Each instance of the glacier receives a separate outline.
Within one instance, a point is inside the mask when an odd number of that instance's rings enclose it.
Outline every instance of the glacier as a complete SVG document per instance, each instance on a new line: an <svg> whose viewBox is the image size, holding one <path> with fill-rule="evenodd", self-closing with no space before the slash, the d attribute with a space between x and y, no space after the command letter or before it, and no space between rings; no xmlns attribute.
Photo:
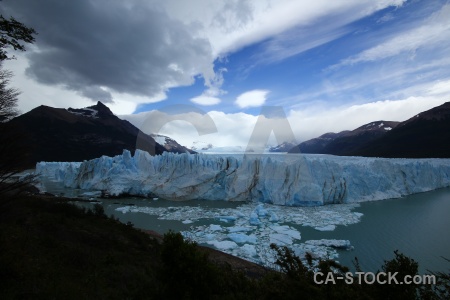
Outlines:
<svg viewBox="0 0 450 300"><path fill-rule="evenodd" d="M104 156L84 162L39 162L36 166L36 172L41 178L62 182L66 187L94 191L103 191L113 195L132 195L150 197L158 197L170 200L190 200L195 199L237 201L253 201L290 206L316 206L320 205L350 203L401 197L407 195L450 186L450 159L394 159L301 154L275 155L247 154L243 155L183 154L169 153L153 156L144 151L136 150L133 157L129 151L124 150L122 155L111 157ZM258 223L258 217L256 212L252 222ZM277 215L270 216L276 221Z"/></svg>

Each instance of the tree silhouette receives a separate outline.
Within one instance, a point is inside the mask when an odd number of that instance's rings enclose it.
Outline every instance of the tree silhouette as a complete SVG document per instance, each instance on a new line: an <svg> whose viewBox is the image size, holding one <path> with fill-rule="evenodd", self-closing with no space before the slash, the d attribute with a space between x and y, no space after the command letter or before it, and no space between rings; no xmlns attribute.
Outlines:
<svg viewBox="0 0 450 300"><path fill-rule="evenodd" d="M12 76L12 72L2 69L1 62L10 59L14 59L14 56L9 56L6 49L11 48L15 50L25 51L24 43L33 43L35 40L32 34L36 34L35 30L24 25L16 20L12 17L8 20L0 15L0 126L0 195L6 194L19 191L34 180L34 176L21 176L20 172L24 170L30 150L30 146L23 143L26 132L12 125L8 121L18 115L17 104L19 92L17 89L8 86Z"/></svg>
<svg viewBox="0 0 450 300"><path fill-rule="evenodd" d="M13 59L15 56L8 56L6 48L11 47L15 50L25 51L25 45L21 42L30 43L34 43L35 39L32 34L37 34L35 30L32 28L27 27L12 17L11 16L9 20L4 18L3 15L0 15L0 61L8 59Z"/></svg>
<svg viewBox="0 0 450 300"><path fill-rule="evenodd" d="M18 96L20 93L17 89L8 87L10 79L13 75L11 71L1 69L1 64L0 67L0 122L4 122L8 121L19 114L19 112L17 109L17 104Z"/></svg>

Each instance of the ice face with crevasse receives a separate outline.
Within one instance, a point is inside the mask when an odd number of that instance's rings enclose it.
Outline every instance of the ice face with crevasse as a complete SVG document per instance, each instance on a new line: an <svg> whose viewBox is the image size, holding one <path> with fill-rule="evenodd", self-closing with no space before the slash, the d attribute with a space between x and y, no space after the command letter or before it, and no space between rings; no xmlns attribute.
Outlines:
<svg viewBox="0 0 450 300"><path fill-rule="evenodd" d="M349 240L324 239L320 240L303 240L299 227L306 226L320 230L327 226L331 231L338 226L345 226L358 223L363 215L353 211L360 204L346 204L310 207L287 207L253 202L242 204L234 208L210 208L198 206L157 207L141 206L124 206L115 209L122 213L143 213L158 216L158 219L180 221L186 224L192 224L190 229L182 232L185 237L200 244L210 246L235 256L272 267L275 259L275 252L270 249L270 244L274 243L279 246L286 246L293 250L298 256L303 257L307 252L316 258L338 258L338 250L349 250L353 248Z"/></svg>
<svg viewBox="0 0 450 300"><path fill-rule="evenodd" d="M292 154L286 155L234 155L182 154L166 153L156 156L152 156L138 149L133 157L129 151L124 150L123 154L113 157L103 157L83 162L41 162L36 165L36 172L41 176L62 182L67 187L103 191L113 195L124 194L157 197L172 200L190 200L194 199L240 201L255 201L290 206L309 206L340 203L351 203L365 201L388 199L450 186L450 159L395 159ZM250 220L257 226L257 218L250 216ZM275 220L277 215L268 216ZM324 231L333 227L323 227Z"/></svg>

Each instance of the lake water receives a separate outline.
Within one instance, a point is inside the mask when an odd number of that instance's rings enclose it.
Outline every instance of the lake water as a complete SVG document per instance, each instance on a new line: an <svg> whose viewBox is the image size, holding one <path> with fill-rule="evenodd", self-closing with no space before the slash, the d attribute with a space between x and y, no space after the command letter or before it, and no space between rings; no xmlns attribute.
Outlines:
<svg viewBox="0 0 450 300"><path fill-rule="evenodd" d="M335 205L305 208L297 208L266 205L259 209L257 203L237 203L221 201L197 201L179 202L138 198L100 199L108 216L113 215L125 223L132 222L136 228L151 229L163 234L171 229L175 231L181 231L190 238L208 246L214 246L226 252L255 261L265 262L269 243L275 241L281 245L285 244L300 251L311 250L325 256L336 258L345 265L351 267L353 258L357 256L363 271L379 271L384 259L392 259L396 249L418 261L422 273L428 270L437 271L449 271L450 263L441 257L450 258L450 188L438 190L407 196L403 198L347 205ZM304 243L311 240L316 241L321 239L350 241L354 250L338 250L328 247L310 247ZM64 189L59 183L45 182L46 190L52 193L75 197L79 196L86 191ZM252 212L263 210L259 218L261 225L250 224ZM237 238L247 239L240 242Z"/></svg>
<svg viewBox="0 0 450 300"><path fill-rule="evenodd" d="M446 188L429 192L411 195L403 198L361 203L363 204L355 210L364 214L360 223L348 226L338 226L334 232L319 233L321 238L349 239L354 247L353 251L349 252L341 251L339 260L346 265L350 265L353 258L357 256L363 269L373 271L380 269L384 259L390 259L394 257L393 251L397 249L401 252L419 262L421 273L427 270L440 271L450 271L450 262L445 261L442 257L450 258L450 188ZM318 238L317 231L309 229L302 234L314 239Z"/></svg>

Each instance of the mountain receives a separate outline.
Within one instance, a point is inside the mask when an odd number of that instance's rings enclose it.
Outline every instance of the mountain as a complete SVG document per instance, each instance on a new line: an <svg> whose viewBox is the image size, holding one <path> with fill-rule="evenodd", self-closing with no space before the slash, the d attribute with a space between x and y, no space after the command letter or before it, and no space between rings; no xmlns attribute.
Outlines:
<svg viewBox="0 0 450 300"><path fill-rule="evenodd" d="M361 126L354 130L350 131L344 131L337 133L327 133L316 138L303 142L296 147L290 150L290 153L313 153L322 154L345 155L349 155L357 151L368 143L377 139L386 134L398 126L399 122L389 121L375 121Z"/></svg>
<svg viewBox="0 0 450 300"><path fill-rule="evenodd" d="M191 149L197 151L195 152L204 153L227 154L250 153L258 153L260 152L253 150L255 149L248 149L247 147L238 145L232 146L215 146L212 144L207 142L201 141L194 141L192 144ZM265 152L265 150L262 151Z"/></svg>
<svg viewBox="0 0 450 300"><path fill-rule="evenodd" d="M390 158L450 158L450 101L421 113L403 122L381 121L372 122L362 126L352 131L344 131L337 133L327 133L317 138L306 141L298 145L289 151L289 153L306 153L329 154L347 156L385 157Z"/></svg>
<svg viewBox="0 0 450 300"><path fill-rule="evenodd" d="M290 142L284 142L281 144L273 147L269 147L268 152L287 152L289 151L296 146L294 143Z"/></svg>
<svg viewBox="0 0 450 300"><path fill-rule="evenodd" d="M164 147L168 152L181 153L190 153L192 154L197 153L196 152L181 145L177 142L171 138L167 136L156 134L150 134L151 137L155 139L156 142Z"/></svg>
<svg viewBox="0 0 450 300"><path fill-rule="evenodd" d="M214 146L210 143L205 142L201 141L194 141L191 147L192 150L197 151L206 151L212 149Z"/></svg>
<svg viewBox="0 0 450 300"><path fill-rule="evenodd" d="M334 133L332 132L326 133L316 138L303 142L287 151L290 153L323 153L324 150L327 145L334 140L339 137L349 132L350 131L343 131L339 133Z"/></svg>
<svg viewBox="0 0 450 300"><path fill-rule="evenodd" d="M379 138L369 142L362 147L350 153L350 155L365 156L420 158L430 157L437 158L450 158L450 101L444 104L421 113L405 121L398 124L395 128Z"/></svg>
<svg viewBox="0 0 450 300"><path fill-rule="evenodd" d="M42 105L30 111L11 120L8 124L23 132L22 142L30 147L30 156L27 166L34 167L36 162L43 161L82 161L106 155L111 156L122 154L124 149L134 151L137 144L139 149L145 150L152 154L160 154L167 150L150 136L143 133L129 122L118 118L103 103L99 102L95 105L81 109L67 109L55 108Z"/></svg>

